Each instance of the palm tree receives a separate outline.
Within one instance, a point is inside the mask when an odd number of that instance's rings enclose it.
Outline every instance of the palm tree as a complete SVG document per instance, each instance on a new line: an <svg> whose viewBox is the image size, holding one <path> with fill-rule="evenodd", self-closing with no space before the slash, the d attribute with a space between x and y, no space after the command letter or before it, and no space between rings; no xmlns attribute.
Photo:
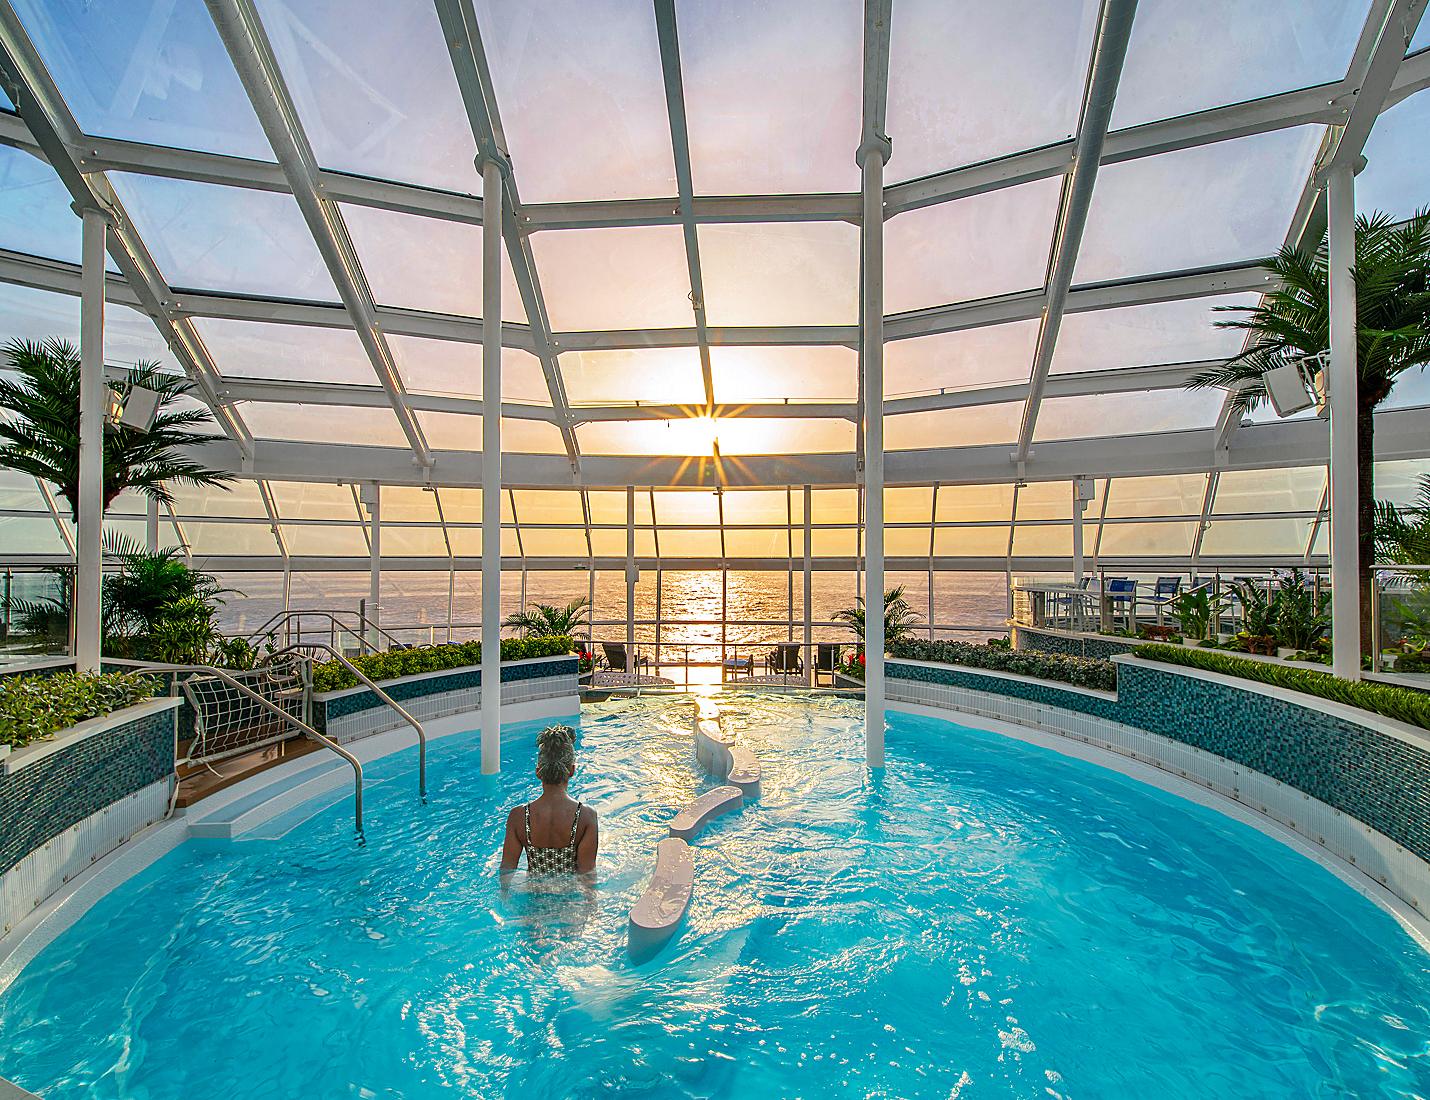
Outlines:
<svg viewBox="0 0 1430 1100"><path fill-rule="evenodd" d="M1378 557L1385 562L1404 565L1430 565L1430 474L1421 478L1417 498L1409 507L1399 508L1387 501L1376 502L1375 537Z"/></svg>
<svg viewBox="0 0 1430 1100"><path fill-rule="evenodd" d="M1430 363L1430 207L1399 225L1382 213L1356 218L1354 280L1357 298L1358 523L1361 645L1364 652L1371 645L1370 588L1376 548L1373 470L1374 446L1374 410L1390 393L1399 374ZM1262 265L1279 286L1253 307L1217 307L1246 316L1217 323L1218 327L1243 330L1251 335L1250 347L1221 366L1192 377L1190 388L1221 387L1230 391L1233 410L1245 414L1267 398L1263 375L1269 370L1329 350L1329 246L1324 238L1313 254L1288 247Z"/></svg>
<svg viewBox="0 0 1430 1100"><path fill-rule="evenodd" d="M884 634L886 647L908 635L920 617L906 601L904 585L886 591L884 599ZM865 637L866 614L863 597L858 597L854 607L843 609L835 613L833 618L846 624L862 644Z"/></svg>
<svg viewBox="0 0 1430 1100"><path fill-rule="evenodd" d="M563 607L535 603L527 610L509 615L502 623L502 627L518 630L526 637L539 637L572 636L589 624L589 601L585 598L576 598Z"/></svg>
<svg viewBox="0 0 1430 1100"><path fill-rule="evenodd" d="M13 340L0 349L4 367L18 377L0 379L0 426L0 463L54 484L70 506L72 518L78 521L80 354L73 344L52 338L41 342ZM103 483L102 503L105 510L124 489L134 489L166 505L174 501L167 482L184 482L197 485L219 485L234 480L233 476L193 461L185 452L223 439L197 430L214 423L209 411L201 406L180 407L178 402L194 388L186 378L162 372L156 362L142 362L127 372L117 387L124 396L137 387L159 393L158 414L148 432L106 422L104 432Z"/></svg>

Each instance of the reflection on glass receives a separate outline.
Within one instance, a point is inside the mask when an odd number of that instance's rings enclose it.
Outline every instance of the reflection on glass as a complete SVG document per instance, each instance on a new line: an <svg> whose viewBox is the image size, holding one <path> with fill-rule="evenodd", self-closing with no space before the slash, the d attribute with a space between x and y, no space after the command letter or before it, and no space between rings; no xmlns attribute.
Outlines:
<svg viewBox="0 0 1430 1100"><path fill-rule="evenodd" d="M482 393L482 349L479 344L388 334L388 341L405 385L411 392L480 397ZM539 359L531 353L520 349L504 347L501 354L502 401L550 406L550 394Z"/></svg>
<svg viewBox="0 0 1430 1100"><path fill-rule="evenodd" d="M614 328L689 327L693 325L689 275L682 231L678 226L644 226L602 229L548 231L532 234L531 242L551 323L556 330L598 330Z"/></svg>
<svg viewBox="0 0 1430 1100"><path fill-rule="evenodd" d="M711 326L855 324L858 318L859 238L857 227L844 222L799 222L699 225L698 231L707 316Z"/></svg>
<svg viewBox="0 0 1430 1100"><path fill-rule="evenodd" d="M1254 294L1218 296L1068 314L1063 318L1050 373L1061 374L1227 358L1240 351L1245 338L1242 331L1216 328L1216 321L1235 319L1240 315L1213 312L1219 306L1255 306L1259 298Z"/></svg>
<svg viewBox="0 0 1430 1100"><path fill-rule="evenodd" d="M894 314L931 306L993 296L1042 286L1046 275L1061 188L1061 178L1051 178L899 214L888 222L885 231L885 313Z"/></svg>
<svg viewBox="0 0 1430 1100"><path fill-rule="evenodd" d="M17 0L15 7L84 133L272 161L274 157L215 27L202 3L167 0L128 0L104 3L93 0Z"/></svg>
<svg viewBox="0 0 1430 1100"><path fill-rule="evenodd" d="M377 385L377 377L355 331L219 319L200 318L195 323L223 376L369 385Z"/></svg>
<svg viewBox="0 0 1430 1100"><path fill-rule="evenodd" d="M19 252L76 263L81 259L81 219L72 211L70 195L51 167L36 157L9 146L0 146L0 247Z"/></svg>
<svg viewBox="0 0 1430 1100"><path fill-rule="evenodd" d="M893 7L889 81L888 128L894 152L885 178L894 181L906 180L1072 138L1076 126L1099 5L1091 0L1035 0L1014 4L950 4L943 0L902 0Z"/></svg>
<svg viewBox="0 0 1430 1100"><path fill-rule="evenodd" d="M1028 382L1040 325L1036 319L887 342L884 349L885 395L889 397L962 390L997 384Z"/></svg>
<svg viewBox="0 0 1430 1100"><path fill-rule="evenodd" d="M261 17L319 164L327 168L465 192L481 190L473 164L475 145L435 9L431 4L391 1L355 6L324 0L257 0Z"/></svg>

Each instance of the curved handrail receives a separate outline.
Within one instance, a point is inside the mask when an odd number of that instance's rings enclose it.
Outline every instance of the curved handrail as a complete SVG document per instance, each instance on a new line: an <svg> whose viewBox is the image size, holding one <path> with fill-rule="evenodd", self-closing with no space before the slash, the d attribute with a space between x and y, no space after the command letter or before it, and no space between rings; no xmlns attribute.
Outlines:
<svg viewBox="0 0 1430 1100"><path fill-rule="evenodd" d="M190 673L212 676L220 680L243 695L250 698L272 713L296 726L307 736L328 748L345 760L353 768L355 787L355 827L359 838L363 838L363 773L361 764L355 756L339 744L242 683L229 672L212 666L157 663L145 662L142 671L157 672Z"/></svg>
<svg viewBox="0 0 1430 1100"><path fill-rule="evenodd" d="M257 629L243 636L246 641L275 634L280 623L285 626L291 619L309 616L325 619L333 626L350 633L361 642L365 631L370 629L392 645L399 646L406 644L360 612L348 610L335 611L328 609L291 609L275 613ZM353 616L357 624L356 629L340 619L339 614ZM301 643L301 634L298 640Z"/></svg>
<svg viewBox="0 0 1430 1100"><path fill-rule="evenodd" d="M419 746L419 795L425 805L427 795L426 776L426 760L427 738L423 725L350 660L330 645L320 642L300 642L273 653L273 659L289 653L312 661L312 657L302 651L308 649L320 649L330 654L404 721L412 727L417 734Z"/></svg>

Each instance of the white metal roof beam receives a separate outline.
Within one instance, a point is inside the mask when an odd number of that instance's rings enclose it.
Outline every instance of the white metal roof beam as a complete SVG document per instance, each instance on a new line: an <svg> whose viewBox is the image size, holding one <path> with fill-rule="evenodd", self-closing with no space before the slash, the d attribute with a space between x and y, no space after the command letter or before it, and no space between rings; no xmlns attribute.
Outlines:
<svg viewBox="0 0 1430 1100"><path fill-rule="evenodd" d="M280 165L295 200L348 313L354 329L419 464L427 468L434 461L421 427L404 399L405 389L387 340L377 324L373 299L338 205L318 192L318 164L252 0L205 0L208 10Z"/></svg>
<svg viewBox="0 0 1430 1100"><path fill-rule="evenodd" d="M1027 459L1035 431L1041 398L1048 377L1090 206L1137 6L1137 0L1104 0L1078 129L1072 165L1064 184L1047 283L1047 292L1032 368L1030 387L1014 457L1020 468Z"/></svg>
<svg viewBox="0 0 1430 1100"><path fill-rule="evenodd" d="M173 313L171 291L103 173L84 171L72 151L83 135L8 0L0 0L0 72L42 156L51 164L78 209L99 209L112 218L106 244L133 296L132 303L151 318L160 334L211 407L221 428L245 456L253 454L252 436L235 409L220 403L216 391L219 373L193 323ZM77 276L80 266L71 265Z"/></svg>
<svg viewBox="0 0 1430 1100"><path fill-rule="evenodd" d="M479 158L496 161L505 168L502 233L531 330L534 352L539 357L553 407L565 416L570 410L558 356L528 237L527 220L518 193L476 16L471 0L434 0ZM560 426L571 472L579 473L580 451L573 424L568 419Z"/></svg>

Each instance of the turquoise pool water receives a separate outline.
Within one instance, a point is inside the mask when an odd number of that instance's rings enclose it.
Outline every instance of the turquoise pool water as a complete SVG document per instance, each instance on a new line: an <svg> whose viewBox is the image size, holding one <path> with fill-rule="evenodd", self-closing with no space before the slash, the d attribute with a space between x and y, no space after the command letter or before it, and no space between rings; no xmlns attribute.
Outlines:
<svg viewBox="0 0 1430 1100"><path fill-rule="evenodd" d="M474 738L439 741L430 755L431 805L416 805L412 753L372 765L367 848L353 848L346 798L268 839L188 842L101 901L0 994L0 1074L54 1099L500 1097L1242 1097L1421 1096L1430 1093L1430 960L1392 919L1328 873L1250 828L1107 771L947 721L893 716L886 772L866 773L857 704L735 696L728 708L765 765L765 798L719 821L697 841L697 891L687 928L660 959L635 969L624 959L625 911L642 889L669 810L708 785L694 770L687 704L648 699L585 708L576 789L601 812L603 883L595 899L498 891L494 873L504 808L530 795L531 725L508 730L503 776L481 778Z"/></svg>

